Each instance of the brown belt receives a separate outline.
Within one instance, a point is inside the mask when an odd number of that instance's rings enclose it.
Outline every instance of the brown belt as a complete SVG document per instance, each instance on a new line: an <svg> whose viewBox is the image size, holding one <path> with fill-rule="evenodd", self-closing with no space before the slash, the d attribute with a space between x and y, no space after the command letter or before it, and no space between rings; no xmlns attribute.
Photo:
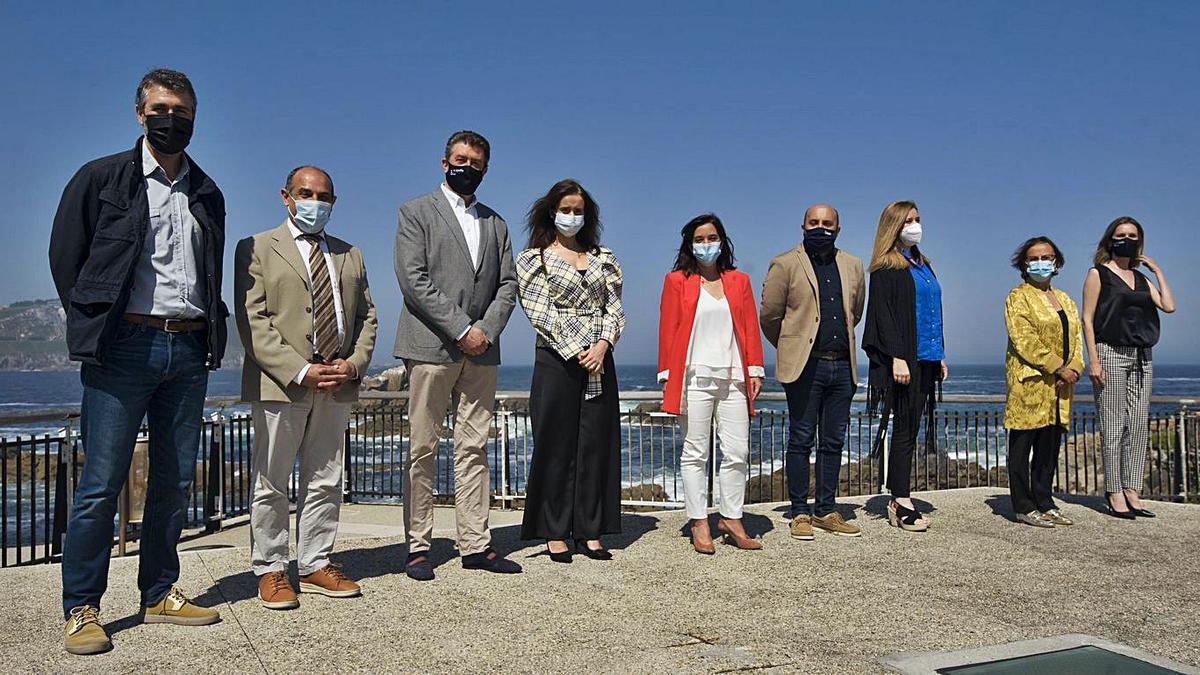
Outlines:
<svg viewBox="0 0 1200 675"><path fill-rule="evenodd" d="M127 322L147 326L170 333L184 333L205 330L208 323L203 319L188 319L162 318L149 315L126 313L122 318Z"/></svg>
<svg viewBox="0 0 1200 675"><path fill-rule="evenodd" d="M815 359L834 361L838 361L849 360L849 351L819 351L815 350L810 353L810 358Z"/></svg>

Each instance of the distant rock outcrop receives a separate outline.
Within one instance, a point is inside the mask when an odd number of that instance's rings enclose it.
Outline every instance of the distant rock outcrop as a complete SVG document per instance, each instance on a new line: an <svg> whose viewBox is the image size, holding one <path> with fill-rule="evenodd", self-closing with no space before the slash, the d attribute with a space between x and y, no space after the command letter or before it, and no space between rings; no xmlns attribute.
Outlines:
<svg viewBox="0 0 1200 675"><path fill-rule="evenodd" d="M65 314L58 299L21 301L8 305L0 305L0 371L59 370L70 370L78 368L78 363L69 360L65 340ZM232 316L228 322L228 342L222 366L228 368L241 366L244 354Z"/></svg>

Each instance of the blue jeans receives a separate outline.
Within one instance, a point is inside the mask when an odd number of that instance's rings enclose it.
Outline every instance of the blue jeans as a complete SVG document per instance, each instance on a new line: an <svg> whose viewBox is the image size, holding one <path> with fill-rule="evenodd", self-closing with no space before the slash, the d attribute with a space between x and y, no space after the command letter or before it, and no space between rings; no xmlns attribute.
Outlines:
<svg viewBox="0 0 1200 675"><path fill-rule="evenodd" d="M797 381L784 384L789 410L789 431L785 465L792 516L812 513L808 504L810 458L819 428L820 443L816 459L816 495L815 512L819 517L834 512L841 461L851 404L856 385L849 361L810 359Z"/></svg>
<svg viewBox="0 0 1200 675"><path fill-rule="evenodd" d="M149 474L140 543L138 584L143 605L155 605L179 578L179 560L176 547L185 519L190 487L195 475L208 373L206 366L207 345L204 331L171 334L149 327L122 322L110 343L102 366L83 364L81 375L83 390L80 427L85 459L74 496L62 561L64 617L75 607L87 604L98 608L107 583L117 501L128 475L137 434L144 418L149 418Z"/></svg>

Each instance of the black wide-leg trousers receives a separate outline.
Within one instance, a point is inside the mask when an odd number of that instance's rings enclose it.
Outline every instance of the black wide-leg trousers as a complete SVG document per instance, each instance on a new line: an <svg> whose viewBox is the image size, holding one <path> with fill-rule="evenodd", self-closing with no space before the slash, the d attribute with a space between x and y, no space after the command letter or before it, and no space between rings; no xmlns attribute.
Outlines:
<svg viewBox="0 0 1200 675"><path fill-rule="evenodd" d="M1057 424L1035 429L1014 429L1009 431L1009 441L1006 455L1011 499L1014 512L1020 514L1036 511L1044 512L1055 508L1052 496L1052 489L1063 431ZM1032 450L1032 464L1029 458Z"/></svg>
<svg viewBox="0 0 1200 675"><path fill-rule="evenodd" d="M566 361L549 348L538 347L536 353L530 398L530 411L534 441L533 455L526 484L526 495L522 539L596 539L605 534L621 532L620 511L620 414L617 379L611 352L606 355L602 379L603 393L595 399L583 399L589 373L575 361Z"/></svg>

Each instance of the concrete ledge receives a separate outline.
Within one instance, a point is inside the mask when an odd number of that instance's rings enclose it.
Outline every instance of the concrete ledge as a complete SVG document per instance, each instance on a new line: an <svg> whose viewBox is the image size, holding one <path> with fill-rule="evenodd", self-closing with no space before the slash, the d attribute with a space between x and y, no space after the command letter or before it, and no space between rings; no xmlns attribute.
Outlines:
<svg viewBox="0 0 1200 675"><path fill-rule="evenodd" d="M1081 634L1069 634L1046 638L1020 641L961 651L938 653L934 652L891 655L880 659L880 663L893 671L907 675L938 675L939 669L1006 660L1087 646L1094 646L1176 672L1191 675L1200 674L1200 668L1191 667L1150 653L1096 636Z"/></svg>

